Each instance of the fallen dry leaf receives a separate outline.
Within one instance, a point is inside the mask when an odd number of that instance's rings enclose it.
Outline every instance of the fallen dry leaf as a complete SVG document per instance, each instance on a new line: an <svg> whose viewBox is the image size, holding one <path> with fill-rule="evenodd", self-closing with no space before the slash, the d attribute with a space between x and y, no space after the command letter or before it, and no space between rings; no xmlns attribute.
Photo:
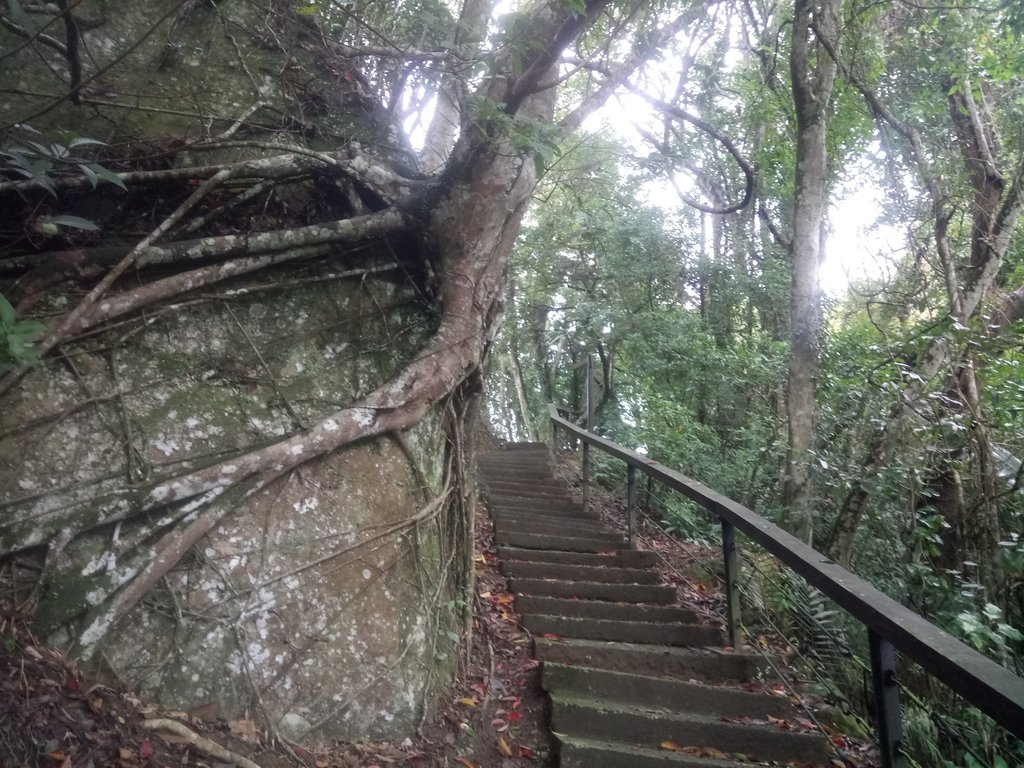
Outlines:
<svg viewBox="0 0 1024 768"><path fill-rule="evenodd" d="M229 728L232 733L247 742L254 743L258 740L256 727L254 722L250 720L244 719L229 722Z"/></svg>
<svg viewBox="0 0 1024 768"><path fill-rule="evenodd" d="M659 748L666 750L680 752L693 755L697 755L698 751L696 747L680 745L672 741L662 741Z"/></svg>
<svg viewBox="0 0 1024 768"><path fill-rule="evenodd" d="M512 757L513 754L511 749L508 744L502 736L499 736L496 745L499 753L506 757Z"/></svg>

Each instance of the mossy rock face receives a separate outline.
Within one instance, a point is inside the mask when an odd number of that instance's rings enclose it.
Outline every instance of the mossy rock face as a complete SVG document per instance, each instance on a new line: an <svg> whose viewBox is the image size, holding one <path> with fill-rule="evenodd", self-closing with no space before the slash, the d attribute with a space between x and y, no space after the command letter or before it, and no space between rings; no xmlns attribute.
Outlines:
<svg viewBox="0 0 1024 768"><path fill-rule="evenodd" d="M414 730L429 686L449 676L451 616L436 607L450 598L446 548L434 523L390 531L424 505L441 484L444 437L438 417L430 415L405 437L421 477L397 442L389 438L367 441L305 464L238 505L103 642L102 659L117 676L168 707L186 710L216 701L225 717L240 717L255 710L293 734L309 726L326 737L392 738ZM311 281L280 273L267 280L268 288L232 300L215 298L190 304L188 313L167 313L125 335L77 347L66 364L54 362L28 376L0 414L0 432L48 415L61 414L0 443L0 487L16 513L39 514L71 502L88 515L118 500L118 485L143 484L230 457L296 432L376 387L415 353L432 328L411 287L384 278ZM43 593L36 625L49 636L71 641L84 614L136 571L135 555L158 542L159 514L101 527L68 543Z"/></svg>
<svg viewBox="0 0 1024 768"><path fill-rule="evenodd" d="M151 149L154 141L180 148L190 142L214 139L234 125L236 139L253 138L330 148L356 137L398 140L383 127L386 121L358 83L350 62L336 54L306 17L296 14L290 4L271 0L206 2L108 0L84 4L76 13L81 31L82 87L78 106L59 98L68 92L69 69L66 57L52 47L25 45L23 38L0 26L0 50L21 50L0 64L10 91L0 103L0 125L24 123L49 134L59 131L114 142L136 142ZM254 151L193 151L184 156L188 161L221 162ZM29 20L42 25L50 19L44 15Z"/></svg>
<svg viewBox="0 0 1024 768"><path fill-rule="evenodd" d="M190 523L170 518L180 507L131 516L132 503L154 483L221 462L298 433L374 390L415 357L437 321L407 274L417 247L396 237L384 243L335 248L329 255L214 285L117 321L26 376L0 407L0 500L9 515L0 522L0 545L48 555L35 618L39 633L72 646L87 616L106 604L148 564L166 534ZM440 414L430 413L399 443L388 437L365 441L307 462L236 505L106 637L96 657L117 677L174 710L216 703L226 718L258 714L293 738L311 729L324 736L350 739L402 737L416 728L430 686L451 676L453 615L436 607L452 598L452 527L447 506L437 524L401 525L441 490L446 438ZM92 137L109 146L83 145L112 170L151 170L200 166L275 155L284 144L333 149L356 139L382 156L405 151L351 66L289 3L272 0L206 2L97 0L76 9L82 31L83 103L53 102L68 89L68 61L52 47L30 45L3 60L0 73L16 93L0 102L0 124L26 123L47 137ZM50 194L38 190L25 197L24 217L35 216L35 204L95 221L99 234L70 234L33 248L128 249L193 192L195 180L173 180ZM173 239L278 230L370 212L376 204L336 177L311 175L274 186L273 194L197 230L174 232ZM50 318L68 310L79 296L50 295L35 306L34 313ZM71 511L82 534L66 537L40 525ZM162 267L121 279L114 293L173 270ZM240 189L241 182L206 199L200 214L220 205ZM0 50L14 51L23 40L0 26ZM209 141L228 133L233 143L218 147ZM0 291L19 290L12 280L0 283ZM21 141L16 130L2 140Z"/></svg>

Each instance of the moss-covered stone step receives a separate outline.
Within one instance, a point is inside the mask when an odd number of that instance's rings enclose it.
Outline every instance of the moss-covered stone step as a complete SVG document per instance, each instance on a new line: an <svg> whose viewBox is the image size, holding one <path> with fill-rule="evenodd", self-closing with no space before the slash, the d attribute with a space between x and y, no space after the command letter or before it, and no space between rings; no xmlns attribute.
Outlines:
<svg viewBox="0 0 1024 768"><path fill-rule="evenodd" d="M545 451L543 452L524 452L497 454L488 454L477 457L478 464L483 468L499 470L516 469L522 467L547 466L549 470L553 467L551 455Z"/></svg>
<svg viewBox="0 0 1024 768"><path fill-rule="evenodd" d="M514 593L527 595L629 603L638 603L654 605L671 605L675 600L675 590L671 587L656 585L614 584L591 582L562 582L550 580L526 578L512 578L509 587Z"/></svg>
<svg viewBox="0 0 1024 768"><path fill-rule="evenodd" d="M523 560L528 561L614 567L643 568L652 566L658 562L657 553L637 550L620 550L611 554L600 554L528 549L509 547L499 547L497 552L499 560Z"/></svg>
<svg viewBox="0 0 1024 768"><path fill-rule="evenodd" d="M525 520L521 518L498 518L494 520L496 536L500 537L503 532L531 533L557 537L566 535L574 537L599 540L607 543L613 547L621 546L623 540L621 536L609 532L599 524L583 522L577 519L563 518L555 518L547 521L541 520Z"/></svg>
<svg viewBox="0 0 1024 768"><path fill-rule="evenodd" d="M626 744L563 734L555 732L555 736L560 768L752 768L751 762L745 761L698 757L679 750L651 749Z"/></svg>
<svg viewBox="0 0 1024 768"><path fill-rule="evenodd" d="M698 624L686 624L671 622L651 622L580 618L539 614L522 614L521 622L523 627L535 634L549 634L561 637L673 646L702 646L720 643L722 634L716 629Z"/></svg>
<svg viewBox="0 0 1024 768"><path fill-rule="evenodd" d="M823 734L788 730L769 724L759 725L723 721L718 717L690 712L678 712L565 693L552 693L552 731L657 749L664 742L718 750L724 753L739 754L754 760L821 764L828 759L828 742Z"/></svg>
<svg viewBox="0 0 1024 768"><path fill-rule="evenodd" d="M595 534L608 534L609 530L600 520L596 520L592 517L575 517L557 514L548 515L537 512L518 512L510 510L507 511L496 511L492 515L496 525L517 526L537 525L544 526L561 526L561 532L570 532L574 535L584 530L595 532Z"/></svg>
<svg viewBox="0 0 1024 768"><path fill-rule="evenodd" d="M561 499L571 499L571 495L565 485L551 480L536 479L528 480L517 476L497 477L488 473L484 480L485 487L490 491L498 492L510 495L519 495L525 498L550 497Z"/></svg>
<svg viewBox="0 0 1024 768"><path fill-rule="evenodd" d="M694 624L697 619L694 612L675 606L625 603L596 600L561 598L532 595L516 595L516 609L521 615L532 614L557 615L572 618L590 618L616 621L675 622L683 624Z"/></svg>
<svg viewBox="0 0 1024 768"><path fill-rule="evenodd" d="M613 699L625 703L738 718L750 718L764 721L771 717L782 719L792 719L796 714L788 697L764 693L756 693L733 687L715 686L650 675L640 675L579 666L571 666L550 662L543 664L541 683L544 689L551 692L563 692L603 699Z"/></svg>
<svg viewBox="0 0 1024 768"><path fill-rule="evenodd" d="M603 536L599 537L560 535L551 535L544 533L535 533L511 531L496 531L495 538L497 544L528 548L597 553L602 552L612 552L626 546L626 542L622 537Z"/></svg>
<svg viewBox="0 0 1024 768"><path fill-rule="evenodd" d="M547 453L549 448L547 443L538 441L518 441L504 444L498 453L507 451L516 452L541 451Z"/></svg>
<svg viewBox="0 0 1024 768"><path fill-rule="evenodd" d="M660 584L661 578L658 572L650 570L628 568L542 563L523 561L510 561L501 564L501 572L508 576L541 579L555 579L571 582L596 582L614 584Z"/></svg>
<svg viewBox="0 0 1024 768"><path fill-rule="evenodd" d="M745 681L755 678L767 665L761 656L742 652L726 651L715 648L686 648L580 639L554 639L534 637L535 657L540 661L598 668L644 675L673 677L685 680L694 679L712 683Z"/></svg>
<svg viewBox="0 0 1024 768"><path fill-rule="evenodd" d="M562 517L576 517L594 520L600 520L598 512L585 510L581 504L570 502L552 502L525 500L515 497L488 495L487 500L489 508L494 512L509 512L521 514L535 514Z"/></svg>

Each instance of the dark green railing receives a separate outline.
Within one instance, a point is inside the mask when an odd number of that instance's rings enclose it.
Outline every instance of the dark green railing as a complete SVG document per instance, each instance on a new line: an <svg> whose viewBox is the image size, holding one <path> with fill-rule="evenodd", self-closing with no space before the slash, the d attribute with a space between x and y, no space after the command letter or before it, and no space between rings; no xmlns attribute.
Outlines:
<svg viewBox="0 0 1024 768"><path fill-rule="evenodd" d="M591 445L627 465L627 497L630 544L635 533L636 471L685 496L719 518L722 532L728 629L732 645L739 646L740 607L737 584L738 570L735 536L738 530L834 601L867 628L881 752L885 768L905 765L900 750L901 730L898 682L896 676L895 651L902 653L1020 739L1024 739L1024 680L961 642L751 510L700 483L631 450L603 438L563 418L552 403L548 410L556 436L559 428L583 443L584 498L588 496Z"/></svg>

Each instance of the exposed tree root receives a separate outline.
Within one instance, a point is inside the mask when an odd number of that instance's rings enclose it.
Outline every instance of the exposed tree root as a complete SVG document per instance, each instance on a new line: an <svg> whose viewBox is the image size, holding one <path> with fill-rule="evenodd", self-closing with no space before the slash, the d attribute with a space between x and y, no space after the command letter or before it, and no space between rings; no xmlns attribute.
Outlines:
<svg viewBox="0 0 1024 768"><path fill-rule="evenodd" d="M224 747L219 744L196 733L185 725L177 721L166 718L155 718L143 721L142 725L148 729L155 731L164 731L186 740L190 746L214 758L245 768L262 768L258 764L247 758Z"/></svg>

